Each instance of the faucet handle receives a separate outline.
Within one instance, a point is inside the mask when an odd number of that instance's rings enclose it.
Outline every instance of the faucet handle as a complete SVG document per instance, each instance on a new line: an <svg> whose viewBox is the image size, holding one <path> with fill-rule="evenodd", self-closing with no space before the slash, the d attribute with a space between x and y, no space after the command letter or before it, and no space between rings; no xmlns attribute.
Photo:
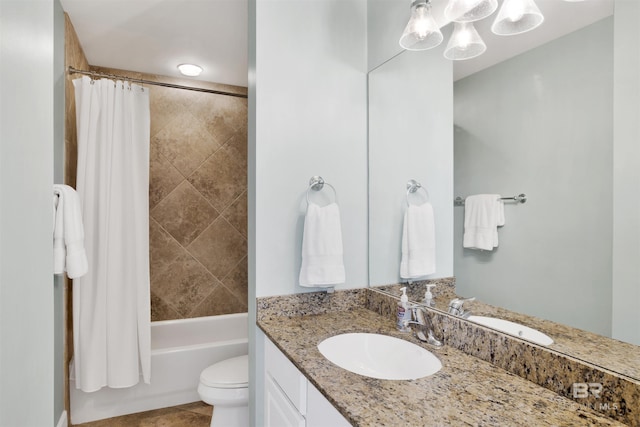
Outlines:
<svg viewBox="0 0 640 427"><path fill-rule="evenodd" d="M465 312L462 305L466 302L470 302L475 300L475 297L465 298L458 298L456 297L450 301L449 306L448 313L458 316L462 317L466 315L467 316L471 313Z"/></svg>
<svg viewBox="0 0 640 427"><path fill-rule="evenodd" d="M443 345L441 341L437 340L434 335L434 326L429 314L423 306L414 306L412 311L415 321L409 322L419 326L420 327L414 330L416 337L420 340L436 347L440 347Z"/></svg>

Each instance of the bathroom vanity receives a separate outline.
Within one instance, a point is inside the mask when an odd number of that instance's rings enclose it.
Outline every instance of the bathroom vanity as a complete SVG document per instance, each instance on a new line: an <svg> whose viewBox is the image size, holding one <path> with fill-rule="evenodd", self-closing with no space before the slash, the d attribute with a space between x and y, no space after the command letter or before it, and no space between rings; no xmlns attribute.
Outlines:
<svg viewBox="0 0 640 427"><path fill-rule="evenodd" d="M438 349L416 340L413 335L396 331L394 318L396 298L371 289L359 289L349 291L338 291L331 295L324 293L301 294L258 299L258 325L266 336L266 402L268 407L272 395L286 387L281 384L274 389L269 382L274 358L285 358L299 374L298 379L317 391L341 416L335 419L357 426L398 425L485 425L500 426L531 425L540 426L577 425L610 426L639 424L635 407L622 418L609 408L582 403L542 386L511 367L524 365L528 370L541 378L546 375L549 382L558 381L559 371L581 369L558 362L555 372L538 348L511 337L456 318L444 319L446 315L433 312L437 333L444 336L445 345ZM440 359L443 367L433 375L413 380L381 380L352 373L333 364L323 357L317 346L328 337L351 332L375 333L408 340L427 349ZM635 405L640 384L627 385L626 401L615 404ZM302 416L288 425L311 426L314 422ZM403 363L403 354L397 354L397 363ZM512 339L525 347L512 347ZM473 355L473 346L480 353ZM296 378L293 374L283 378ZM505 355L498 356L504 348ZM330 425L343 425L337 422Z"/></svg>

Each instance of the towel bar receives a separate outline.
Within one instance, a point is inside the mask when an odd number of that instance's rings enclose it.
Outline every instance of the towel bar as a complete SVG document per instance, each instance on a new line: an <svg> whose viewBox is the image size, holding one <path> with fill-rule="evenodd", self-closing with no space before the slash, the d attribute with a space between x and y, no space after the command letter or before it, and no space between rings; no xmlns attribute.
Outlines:
<svg viewBox="0 0 640 427"><path fill-rule="evenodd" d="M517 203L524 203L528 200L526 194L522 193L516 196L506 197L501 197L500 200L507 201L514 201ZM460 196L456 197L454 201L454 205L459 206L463 206L465 203L465 199L461 198Z"/></svg>

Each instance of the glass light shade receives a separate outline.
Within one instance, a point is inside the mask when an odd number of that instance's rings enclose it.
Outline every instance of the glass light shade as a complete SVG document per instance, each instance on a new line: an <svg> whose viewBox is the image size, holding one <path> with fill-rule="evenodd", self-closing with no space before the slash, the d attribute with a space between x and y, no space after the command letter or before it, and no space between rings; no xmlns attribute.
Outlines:
<svg viewBox="0 0 640 427"><path fill-rule="evenodd" d="M483 19L492 14L498 7L498 0L450 0L445 9L445 17L451 21L458 22L471 22Z"/></svg>
<svg viewBox="0 0 640 427"><path fill-rule="evenodd" d="M412 3L411 10L411 17L399 41L400 46L408 50L424 50L436 47L442 42L443 36L431 14L430 9L430 4L425 0L417 0Z"/></svg>
<svg viewBox="0 0 640 427"><path fill-rule="evenodd" d="M447 59L454 60L461 60L470 59L478 56L485 52L486 48L486 45L479 35L472 23L455 23L454 30L445 50L444 55Z"/></svg>
<svg viewBox="0 0 640 427"><path fill-rule="evenodd" d="M499 35L513 35L523 33L534 29L543 23L544 17L533 0L505 0L491 28L493 33Z"/></svg>

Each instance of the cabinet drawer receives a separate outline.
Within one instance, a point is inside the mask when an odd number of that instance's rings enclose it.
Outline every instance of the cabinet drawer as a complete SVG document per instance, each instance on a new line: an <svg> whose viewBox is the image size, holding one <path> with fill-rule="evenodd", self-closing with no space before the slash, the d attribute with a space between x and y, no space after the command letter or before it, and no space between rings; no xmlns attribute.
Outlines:
<svg viewBox="0 0 640 427"><path fill-rule="evenodd" d="M287 357L265 336L265 369L267 373L278 385L292 403L303 416L306 414L307 406L307 380Z"/></svg>

